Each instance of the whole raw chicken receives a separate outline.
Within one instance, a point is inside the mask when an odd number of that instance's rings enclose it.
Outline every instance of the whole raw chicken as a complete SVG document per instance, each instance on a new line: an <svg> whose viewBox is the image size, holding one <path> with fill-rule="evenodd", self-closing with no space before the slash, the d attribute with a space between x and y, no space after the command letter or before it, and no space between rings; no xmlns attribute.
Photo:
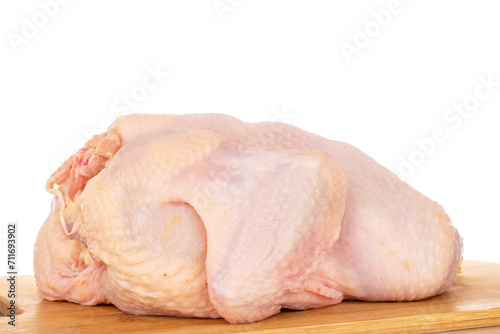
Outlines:
<svg viewBox="0 0 500 334"><path fill-rule="evenodd" d="M280 312L280 308L305 309L334 305L345 299L372 301L413 301L442 293L454 282L461 259L462 241L442 207L421 194L359 150L349 144L329 140L282 123L247 123L223 114L193 114L189 115L129 115L118 118L105 133L96 136L62 165L47 181L47 190L55 195L51 213L39 232L35 249L35 277L40 294L47 300L66 300L86 305L111 303L125 312L137 314L224 318L231 323L245 323L261 320Z"/></svg>

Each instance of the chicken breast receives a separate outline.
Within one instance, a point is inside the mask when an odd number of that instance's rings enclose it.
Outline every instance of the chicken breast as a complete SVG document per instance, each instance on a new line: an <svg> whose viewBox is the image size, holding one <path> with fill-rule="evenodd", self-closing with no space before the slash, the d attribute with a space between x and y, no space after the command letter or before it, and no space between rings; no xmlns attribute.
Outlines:
<svg viewBox="0 0 500 334"><path fill-rule="evenodd" d="M304 309L334 305L347 298L374 301L410 301L429 297L444 292L455 280L462 253L462 240L441 206L422 195L372 159L351 145L326 139L282 123L244 123L230 116L218 114L195 114L191 115L129 115L118 118L104 134L95 137L58 169L49 180L46 188L55 195L52 212L39 233L35 250L35 274L39 291L45 299L67 300L87 305L110 302L127 313L205 317L223 317L232 324L262 320L279 312L281 308Z"/></svg>

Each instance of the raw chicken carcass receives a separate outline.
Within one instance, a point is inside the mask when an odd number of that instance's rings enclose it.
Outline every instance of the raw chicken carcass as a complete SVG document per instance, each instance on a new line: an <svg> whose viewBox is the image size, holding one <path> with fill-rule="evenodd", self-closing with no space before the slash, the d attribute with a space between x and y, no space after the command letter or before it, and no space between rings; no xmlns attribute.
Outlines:
<svg viewBox="0 0 500 334"><path fill-rule="evenodd" d="M213 114L187 115L129 115L118 118L103 135L96 136L62 165L48 180L47 189L55 195L51 213L40 231L35 248L35 276L40 294L48 300L66 300L87 305L112 303L127 313L223 318L234 324L261 320L279 312L281 308L304 309L334 305L345 299L373 301L408 301L426 298L443 292L452 284L456 276L462 253L461 239L441 206L420 194L365 154L348 144L329 140L281 123L245 123L227 115Z"/></svg>

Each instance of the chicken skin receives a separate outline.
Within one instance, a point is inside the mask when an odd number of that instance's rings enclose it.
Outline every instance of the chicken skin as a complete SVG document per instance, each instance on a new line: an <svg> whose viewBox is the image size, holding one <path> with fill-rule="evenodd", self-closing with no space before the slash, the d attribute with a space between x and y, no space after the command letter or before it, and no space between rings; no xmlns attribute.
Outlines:
<svg viewBox="0 0 500 334"><path fill-rule="evenodd" d="M219 114L193 114L189 115L129 115L118 118L106 132L93 138L58 169L47 181L47 190L54 194L52 211L40 230L35 247L35 275L40 295L49 300L66 300L86 305L111 303L125 312L136 314L223 318L232 323L247 323L261 320L280 312L281 308L306 309L334 305L345 299L372 301L413 301L443 293L455 280L462 254L462 240L441 206L419 193L358 149L346 143L329 140L282 123L245 123L230 116Z"/></svg>

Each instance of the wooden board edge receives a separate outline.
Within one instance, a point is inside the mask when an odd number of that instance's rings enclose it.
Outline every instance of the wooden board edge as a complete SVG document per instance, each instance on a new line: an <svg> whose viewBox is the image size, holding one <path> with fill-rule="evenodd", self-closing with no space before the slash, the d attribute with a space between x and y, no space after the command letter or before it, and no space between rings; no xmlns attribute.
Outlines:
<svg viewBox="0 0 500 334"><path fill-rule="evenodd" d="M379 334L399 333L409 331L416 334L423 334L454 330L458 330L487 327L500 326L500 308L493 308L495 309L466 311L428 315L420 315L401 318L379 319L351 322L332 324L313 325L297 327L292 327L276 329L262 329L247 331L235 331L234 333L256 334L269 333L288 334L311 333L316 334L323 333L336 334L334 333L364 334L368 333Z"/></svg>

